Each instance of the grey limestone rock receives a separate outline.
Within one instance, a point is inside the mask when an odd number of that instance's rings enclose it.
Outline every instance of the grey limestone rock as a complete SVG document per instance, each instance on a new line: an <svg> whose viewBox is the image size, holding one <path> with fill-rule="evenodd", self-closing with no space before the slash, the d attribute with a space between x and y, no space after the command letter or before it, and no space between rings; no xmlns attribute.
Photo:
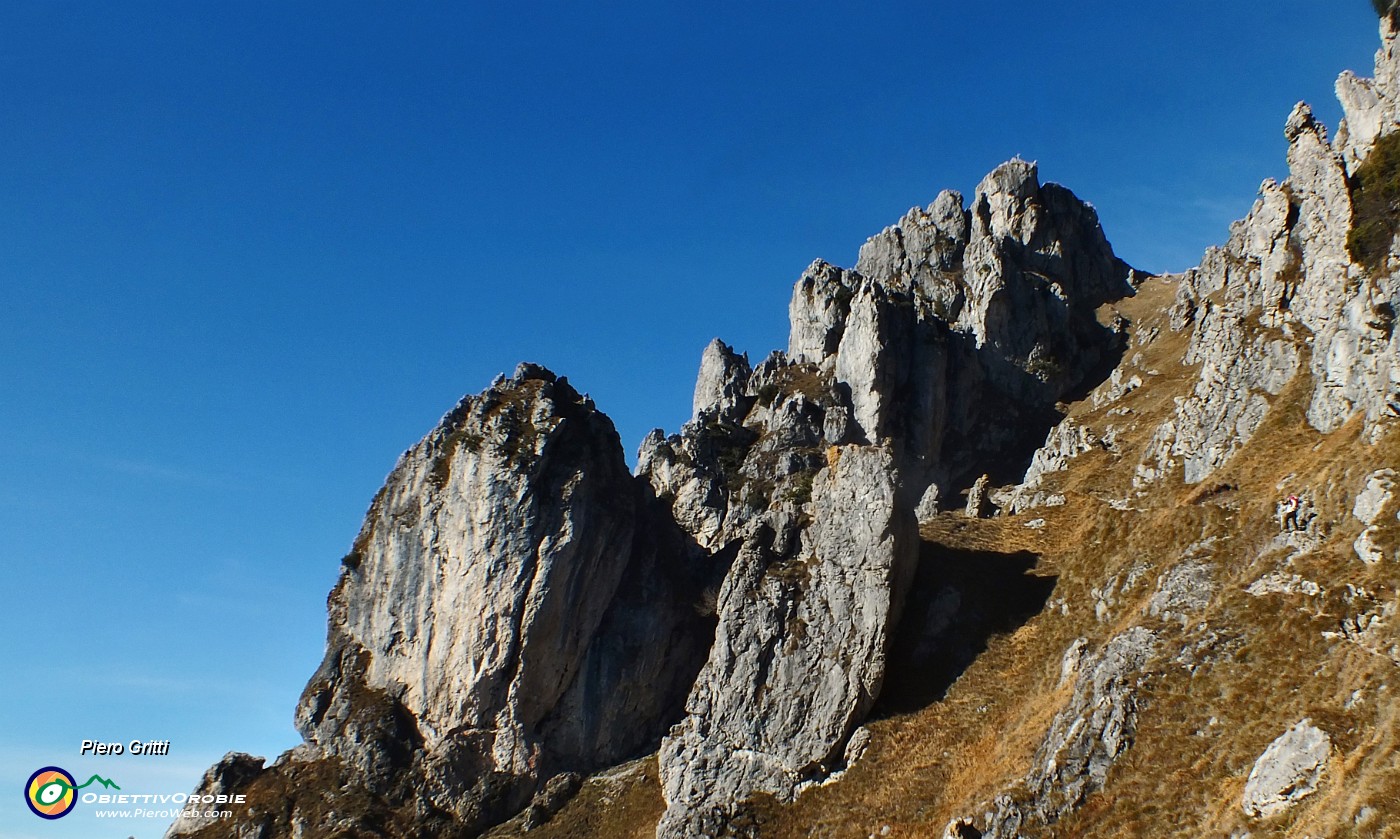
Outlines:
<svg viewBox="0 0 1400 839"><path fill-rule="evenodd" d="M940 511L940 488L935 484L931 484L922 494L915 510L917 520L923 522L935 516Z"/></svg>
<svg viewBox="0 0 1400 839"><path fill-rule="evenodd" d="M980 518L987 514L988 502L988 490L990 483L990 477L984 474L974 482L973 486L969 489L964 511L965 515L971 518Z"/></svg>
<svg viewBox="0 0 1400 839"><path fill-rule="evenodd" d="M1316 791L1331 751L1331 741L1327 734L1313 725L1309 719L1304 719L1272 742L1254 764L1247 780L1241 803L1245 812L1254 817L1269 817L1282 812Z"/></svg>
<svg viewBox="0 0 1400 839"><path fill-rule="evenodd" d="M715 450L721 447L713 435L699 433L666 437L660 429L655 429L642 441L637 458L637 473L648 481L656 495L670 506L670 514L679 526L705 551L716 547L725 525L726 503L726 483L715 459Z"/></svg>
<svg viewBox="0 0 1400 839"><path fill-rule="evenodd" d="M1078 387L1096 385L1110 370L1123 348L1123 334L1098 322L1099 307L1132 294L1140 276L1112 254L1093 209L1058 184L1041 184L1036 165L1016 159L995 169L980 183L968 209L956 192L944 192L926 210L915 209L864 245L855 272L816 262L796 284L789 310L792 323L788 354L795 361L817 364L848 391L854 420L867 443L891 440L903 477L915 494L936 483L946 492L965 487L982 472L980 462L1029 444L1046 422L1055 402Z"/></svg>
<svg viewBox="0 0 1400 839"><path fill-rule="evenodd" d="M1092 209L1061 187L1041 184L1035 165L1017 160L998 168L981 183L969 209L957 193L947 192L865 243L855 271L818 261L806 270L792 291L789 347L748 370L727 347L712 343L702 363L695 418L669 438L656 431L642 444L637 469L723 582L712 584L719 625L710 657L687 702L688 716L662 746L661 771L668 807L660 836L689 836L718 831L742 800L760 791L788 800L803 786L838 772L850 730L858 724L883 674L883 647L900 607L902 567L915 540L913 517L936 514L940 497L972 482L987 460L1004 460L1008 448L1023 446L1026 458L1050 428L1053 403L1072 388L1099 383L1121 350L1124 336L1098 322L1098 308L1133 292L1136 274L1112 254ZM882 569L849 606L845 565L869 553ZM865 513L832 506L832 476L863 488ZM838 546L867 527L890 527L894 544ZM856 609L857 629L835 629L830 622ZM852 643L866 651L867 658L828 654ZM808 685L812 697L793 698L799 684ZM781 696L798 711L775 704ZM815 659L809 646L829 653Z"/></svg>
<svg viewBox="0 0 1400 839"><path fill-rule="evenodd" d="M429 750L468 731L488 744L494 767L510 774L525 774L540 755L529 736L567 689L622 577L636 525L636 504L611 424L551 375L526 369L506 386L463 401L426 440L403 456L371 511L331 601L332 646L364 651L366 685L388 691L413 716ZM321 709L323 690L310 690L297 721L310 742L332 750L341 748Z"/></svg>
<svg viewBox="0 0 1400 839"><path fill-rule="evenodd" d="M660 769L667 808L658 828L659 838L714 835L735 816L735 808L756 792L765 792L788 802L804 787L841 769L852 734L880 691L887 645L916 556L912 517L899 499L892 457L884 448L848 446L813 480L811 521L793 540L780 537L791 524L770 516L752 525L719 594L719 622L713 647L686 704L687 716L662 743Z"/></svg>
<svg viewBox="0 0 1400 839"><path fill-rule="evenodd" d="M1379 542L1379 528L1370 525L1362 531L1353 543L1353 548L1359 559L1367 565L1375 565L1385 560L1386 552Z"/></svg>
<svg viewBox="0 0 1400 839"><path fill-rule="evenodd" d="M818 260L809 267L796 284L789 307L790 333L788 355L795 362L820 363L835 354L844 329L854 285L859 281L859 275Z"/></svg>
<svg viewBox="0 0 1400 839"><path fill-rule="evenodd" d="M1143 379L1138 374L1124 375L1123 367L1117 367L1110 375L1108 381L1094 391L1091 395L1092 405L1096 408L1116 402L1144 385Z"/></svg>
<svg viewBox="0 0 1400 839"><path fill-rule="evenodd" d="M1353 516L1364 525L1370 526L1376 524L1389 509L1397 491L1397 474L1395 469L1385 468L1369 474L1361 491L1357 496L1353 506Z"/></svg>
<svg viewBox="0 0 1400 839"><path fill-rule="evenodd" d="M747 377L747 391L723 409L707 409L672 436L655 430L641 443L636 470L649 484L683 531L695 542L695 552L712 557L742 536L748 523L775 503L791 514L810 496L811 477L825 462L825 447L861 436L852 419L849 396L816 364L790 361L783 353L775 353L755 367Z"/></svg>
<svg viewBox="0 0 1400 839"><path fill-rule="evenodd" d="M1303 578L1297 574L1286 574L1275 571L1264 575L1252 583L1246 588L1246 592L1252 596L1259 597L1271 594L1283 594L1288 595L1299 594L1310 597L1318 597L1323 593L1323 589L1315 582Z"/></svg>
<svg viewBox="0 0 1400 839"><path fill-rule="evenodd" d="M1400 299L1400 283L1394 270L1375 275L1352 263L1345 244L1352 221L1350 177L1377 138L1398 124L1400 93L1393 25L1388 17L1382 23L1383 47L1377 55L1375 80L1343 74L1336 87L1347 117L1334 142L1306 104L1299 103L1285 122L1290 177L1282 184L1266 180L1250 215L1233 226L1228 243L1207 252L1200 266L1183 276L1171 317L1173 330L1193 329L1186 363L1201 365L1197 387L1159 431L1159 443L1149 449L1139 484L1160 479L1181 464L1186 482L1204 481L1255 434L1270 403L1302 371L1311 373L1313 386L1306 414L1311 425L1328 433L1360 413L1371 427L1395 415L1400 404L1400 345L1393 329L1393 314Z"/></svg>
<svg viewBox="0 0 1400 839"><path fill-rule="evenodd" d="M1036 768L1028 780L1028 786L1037 792L1035 808L1044 823L1082 802L1090 792L1102 787L1110 767L1131 744L1136 731L1137 695L1147 662L1156 653L1157 641L1154 632L1135 626L1110 640L1093 659L1081 664L1071 701L1053 720L1049 733L1037 753Z"/></svg>
<svg viewBox="0 0 1400 839"><path fill-rule="evenodd" d="M513 377L461 402L427 437L403 455L373 503L330 599L327 656L303 694L295 720L307 744L270 770L290 788L319 761L336 763L344 783L367 790L385 811L418 813L423 822L450 817L450 830L470 834L519 812L548 776L609 766L655 744L674 719L709 643L706 623L696 612L684 538L664 516L645 483L629 475L613 424L562 378L534 365L522 365Z"/></svg>
<svg viewBox="0 0 1400 839"><path fill-rule="evenodd" d="M970 213L965 209L963 195L946 189L926 209L912 208L900 222L868 240L861 248L855 271L863 276L877 278L901 287L918 287L931 303L934 313L950 322L957 318L964 297L960 281L964 253L970 235Z"/></svg>
<svg viewBox="0 0 1400 839"><path fill-rule="evenodd" d="M522 829L527 832L545 823L555 814L578 792L582 785L582 778L579 774L570 772L558 774L545 783L522 814L521 823Z"/></svg>
<svg viewBox="0 0 1400 839"><path fill-rule="evenodd" d="M1016 159L997 168L978 185L971 210L971 235L964 258L965 304L956 322L960 330L971 334L979 347L991 345L998 357L1023 364L1033 378L1051 386L1080 382L1108 347L1103 346L1093 311L1101 305L1131 294L1136 274L1113 254L1101 230L1096 213L1067 190L1055 184L1040 185L1036 164ZM1028 396L1034 385L1024 378L1015 381Z"/></svg>
<svg viewBox="0 0 1400 839"><path fill-rule="evenodd" d="M1349 71L1342 73L1336 84L1336 94L1342 105L1344 117L1338 128L1335 144L1351 172L1366 159L1375 140L1380 136L1400 128L1400 59L1397 55L1394 22L1384 15L1380 23L1382 44L1375 57L1375 79L1359 78Z"/></svg>
<svg viewBox="0 0 1400 839"><path fill-rule="evenodd" d="M1160 579L1157 588L1147 606L1148 613L1165 620L1178 619L1184 621L1192 614L1208 606L1216 589L1211 565L1199 559L1187 559L1168 570Z"/></svg>
<svg viewBox="0 0 1400 839"><path fill-rule="evenodd" d="M1050 825L1083 803L1092 792L1102 788L1115 761L1131 746L1137 730L1138 692L1145 677L1144 668L1156 653L1158 642L1155 632L1135 626L1110 640L1096 655L1079 661L1073 694L1066 706L1056 715L1019 790L997 796L985 817L984 839L1013 839L1032 826Z"/></svg>
<svg viewBox="0 0 1400 839"><path fill-rule="evenodd" d="M1352 514L1363 525L1363 529L1353 543L1354 552L1365 564L1374 565L1384 560L1388 553L1396 553L1387 547L1385 533L1380 523L1391 516L1397 491L1397 470L1386 468L1371 473L1367 478L1353 505ZM1400 519L1400 512L1395 516Z"/></svg>
<svg viewBox="0 0 1400 839"><path fill-rule="evenodd" d="M693 405L694 417L698 419L704 412L713 412L723 415L734 412L745 397L747 382L751 369L747 357L736 352L716 337L705 349L694 392Z"/></svg>
<svg viewBox="0 0 1400 839"><path fill-rule="evenodd" d="M1007 512L1014 515L1048 504L1054 495L1040 490L1046 476L1066 470L1073 459L1103 444L1092 430L1067 418L1051 429L1042 446L1036 450L1020 484L990 493L992 500Z"/></svg>

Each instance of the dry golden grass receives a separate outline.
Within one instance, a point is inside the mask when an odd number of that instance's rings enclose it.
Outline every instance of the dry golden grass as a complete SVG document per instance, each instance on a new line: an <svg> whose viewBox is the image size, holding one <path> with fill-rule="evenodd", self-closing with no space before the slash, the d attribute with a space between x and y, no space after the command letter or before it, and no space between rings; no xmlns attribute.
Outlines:
<svg viewBox="0 0 1400 839"><path fill-rule="evenodd" d="M575 837L614 837L618 839L651 839L665 804L661 796L655 755L589 778L579 792L551 820L527 832L532 839L571 839ZM508 823L487 833L483 839L500 839L526 834L517 823Z"/></svg>

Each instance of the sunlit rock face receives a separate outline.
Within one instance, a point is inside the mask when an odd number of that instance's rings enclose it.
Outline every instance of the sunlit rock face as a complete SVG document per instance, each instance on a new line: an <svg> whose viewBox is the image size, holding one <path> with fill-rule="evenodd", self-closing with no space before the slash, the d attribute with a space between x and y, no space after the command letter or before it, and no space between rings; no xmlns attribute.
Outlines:
<svg viewBox="0 0 1400 839"><path fill-rule="evenodd" d="M718 598L720 620L711 654L687 700L685 720L662 743L660 762L667 810L658 829L658 837L713 835L732 819L734 807L760 791L788 802L802 789L845 767L851 736L878 695L885 669L885 656L901 599L914 569L917 539L911 512L899 504L890 453L877 447L848 446L812 479L811 523L804 527L779 514L757 521L743 541Z"/></svg>
<svg viewBox="0 0 1400 839"><path fill-rule="evenodd" d="M1400 338L1393 326L1400 302L1400 279L1392 253L1389 264L1378 272L1353 263L1346 241L1354 219L1350 178L1365 160L1376 140L1400 124L1400 79L1397 75L1396 30L1389 17L1383 21L1374 81L1343 73L1336 86L1346 116L1333 141L1305 103L1299 103L1285 122L1290 176L1281 184L1266 180L1250 215L1233 225L1228 243L1207 252L1200 266L1184 275L1173 312L1173 329L1192 331L1186 362L1202 365L1197 389L1163 428L1145 473L1153 481L1180 467L1187 482L1201 482L1228 460L1257 430L1271 401L1300 374L1310 374L1312 394L1306 417L1313 427L1329 433L1359 414L1373 433L1380 422L1400 415Z"/></svg>
<svg viewBox="0 0 1400 839"><path fill-rule="evenodd" d="M272 771L294 778L319 762L334 761L349 784L379 798L388 813L444 813L457 830L470 832L503 820L522 808L545 780L558 773L594 770L647 751L675 718L706 652L713 624L697 611L683 536L657 504L646 484L630 476L613 424L566 382L543 368L523 364L513 377L461 402L427 437L403 455L373 503L330 599L327 656L302 697L295 720L307 743Z"/></svg>

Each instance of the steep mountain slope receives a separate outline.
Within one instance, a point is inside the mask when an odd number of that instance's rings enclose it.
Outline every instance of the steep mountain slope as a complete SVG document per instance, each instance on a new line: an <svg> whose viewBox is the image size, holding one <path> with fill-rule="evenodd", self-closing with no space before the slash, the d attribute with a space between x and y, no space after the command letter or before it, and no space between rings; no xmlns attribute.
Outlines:
<svg viewBox="0 0 1400 839"><path fill-rule="evenodd" d="M1145 277L1114 257L1092 209L1018 159L989 174L968 202L948 191L867 242L854 271L816 262L793 289L789 348L754 365L718 340L704 351L692 418L676 435L649 434L629 476L611 423L562 379L530 365L464 402L402 459L374 504L331 598L328 654L296 712L306 743L263 771L260 761L233 754L205 777L206 791L244 790L252 806L229 823L174 825L176 836L600 836L854 836L1397 835L1400 816L1400 627L1396 625L1400 553L1400 335L1400 249L1360 254L1353 230L1375 228L1356 196L1400 136L1400 70L1395 21L1384 19L1374 81L1344 74L1337 84L1347 117L1333 141L1302 104L1287 119L1289 179L1264 183L1256 207L1184 276ZM1296 527L1284 528L1277 502L1295 493L1302 501Z"/></svg>

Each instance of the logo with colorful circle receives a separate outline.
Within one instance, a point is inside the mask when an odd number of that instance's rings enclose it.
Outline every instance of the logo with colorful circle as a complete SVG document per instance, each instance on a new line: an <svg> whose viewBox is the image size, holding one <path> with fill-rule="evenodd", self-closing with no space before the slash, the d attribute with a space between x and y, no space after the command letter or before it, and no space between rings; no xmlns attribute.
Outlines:
<svg viewBox="0 0 1400 839"><path fill-rule="evenodd" d="M44 819L58 819L70 813L77 802L77 791L95 783L110 789L121 789L113 781L94 775L81 785L76 785L74 777L62 768L51 766L36 770L25 784L26 802L31 812Z"/></svg>

